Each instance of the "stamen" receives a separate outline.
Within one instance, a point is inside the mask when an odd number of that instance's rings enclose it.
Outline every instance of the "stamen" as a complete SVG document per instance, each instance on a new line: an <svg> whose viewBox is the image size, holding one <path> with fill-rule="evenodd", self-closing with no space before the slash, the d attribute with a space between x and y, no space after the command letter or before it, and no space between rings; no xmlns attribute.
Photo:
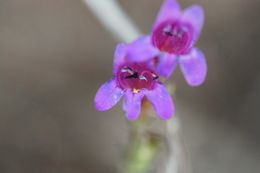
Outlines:
<svg viewBox="0 0 260 173"><path fill-rule="evenodd" d="M137 72L134 72L134 74L124 77L127 79L136 78L138 78L138 73Z"/></svg>
<svg viewBox="0 0 260 173"><path fill-rule="evenodd" d="M121 72L127 72L131 74L132 76L134 73L131 68L127 67L125 67L121 69Z"/></svg>
<svg viewBox="0 0 260 173"><path fill-rule="evenodd" d="M146 77L144 76L139 76L139 79L142 80L148 81Z"/></svg>
<svg viewBox="0 0 260 173"><path fill-rule="evenodd" d="M163 33L166 35L172 35L171 31L170 33L171 29L171 25L167 25L163 30Z"/></svg>
<svg viewBox="0 0 260 173"><path fill-rule="evenodd" d="M153 80L155 80L159 78L159 76L155 74L152 74Z"/></svg>
<svg viewBox="0 0 260 173"><path fill-rule="evenodd" d="M180 28L180 29L176 35L178 38L181 38L183 33L188 31L189 30L185 27L184 27Z"/></svg>
<svg viewBox="0 0 260 173"><path fill-rule="evenodd" d="M170 32L165 32L164 31L165 35L169 36L173 36L175 35Z"/></svg>

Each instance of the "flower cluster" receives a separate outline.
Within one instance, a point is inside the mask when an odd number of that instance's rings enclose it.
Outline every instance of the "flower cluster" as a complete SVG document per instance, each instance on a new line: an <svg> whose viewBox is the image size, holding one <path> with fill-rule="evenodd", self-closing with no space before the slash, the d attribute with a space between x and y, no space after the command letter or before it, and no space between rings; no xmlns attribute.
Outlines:
<svg viewBox="0 0 260 173"><path fill-rule="evenodd" d="M203 26L204 16L202 8L198 5L194 5L182 11L178 3L174 0L165 0L152 27L151 34L142 36L128 45L120 44L116 47L114 58L113 78L100 87L95 97L95 105L98 110L103 111L111 108L124 96L123 108L126 113L126 117L131 120L137 119L141 109L142 100L147 100L151 102L157 114L163 119L168 119L174 114L174 105L172 99L165 86L159 79L159 76L168 78L174 70L177 64L179 64L185 79L190 86L199 86L205 79L207 71L206 61L203 52L194 47Z"/></svg>

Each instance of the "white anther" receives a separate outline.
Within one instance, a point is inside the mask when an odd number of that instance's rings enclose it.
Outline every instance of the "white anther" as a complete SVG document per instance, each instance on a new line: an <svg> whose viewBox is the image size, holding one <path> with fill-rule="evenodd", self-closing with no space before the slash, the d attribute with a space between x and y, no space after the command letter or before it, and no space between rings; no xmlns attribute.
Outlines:
<svg viewBox="0 0 260 173"><path fill-rule="evenodd" d="M152 74L153 80L160 78L156 75L156 74Z"/></svg>
<svg viewBox="0 0 260 173"><path fill-rule="evenodd" d="M189 30L185 27L183 27L179 29L179 31L176 36L179 38L183 36L182 35L183 33L188 31Z"/></svg>
<svg viewBox="0 0 260 173"><path fill-rule="evenodd" d="M121 69L121 72L126 72L132 75L135 73L128 67L125 67Z"/></svg>
<svg viewBox="0 0 260 173"><path fill-rule="evenodd" d="M143 80L147 81L147 78L144 76L139 76L140 81L141 80Z"/></svg>
<svg viewBox="0 0 260 173"><path fill-rule="evenodd" d="M168 26L164 27L163 31L166 33L171 31L171 25L166 25Z"/></svg>

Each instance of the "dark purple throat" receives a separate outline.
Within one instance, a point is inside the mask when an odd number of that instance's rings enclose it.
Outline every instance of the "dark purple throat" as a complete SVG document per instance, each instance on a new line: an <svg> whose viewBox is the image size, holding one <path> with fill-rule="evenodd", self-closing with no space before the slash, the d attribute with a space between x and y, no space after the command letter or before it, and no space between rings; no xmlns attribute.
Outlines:
<svg viewBox="0 0 260 173"><path fill-rule="evenodd" d="M134 92L138 92L141 89L145 89L152 90L155 86L156 83L158 79L158 76L144 63L131 63L123 65L119 69L117 75L117 79L121 88L123 89L128 88L132 89Z"/></svg>
<svg viewBox="0 0 260 173"><path fill-rule="evenodd" d="M178 22L179 21L165 21L155 28L155 29L152 34L152 41L153 45L159 49L164 52L176 54L178 55L183 53L187 51L190 47L192 42L193 36L193 31L191 26L187 24Z"/></svg>

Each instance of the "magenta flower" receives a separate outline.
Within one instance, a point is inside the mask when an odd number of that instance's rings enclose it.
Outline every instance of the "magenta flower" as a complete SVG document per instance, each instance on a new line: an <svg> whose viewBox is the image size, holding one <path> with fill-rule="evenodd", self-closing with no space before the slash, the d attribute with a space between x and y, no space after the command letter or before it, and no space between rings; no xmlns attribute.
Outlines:
<svg viewBox="0 0 260 173"><path fill-rule="evenodd" d="M126 112L126 116L129 120L133 120L137 119L141 109L142 100L145 98L151 102L157 114L163 119L167 119L172 116L174 111L174 107L172 99L166 88L158 79L159 78L154 69L152 62L147 61L139 62L135 62L130 59L126 53L127 46L123 44L119 44L116 49L114 57L113 78L109 81L102 85L97 92L95 98L95 106L97 110L103 111L107 110L114 106L118 102L123 95L124 97L123 108Z"/></svg>
<svg viewBox="0 0 260 173"><path fill-rule="evenodd" d="M203 25L204 19L204 15L203 10L199 5L194 5L190 7L183 11L180 8L179 4L174 0L165 0L158 14L154 24L153 23L152 32L150 36L145 36L141 38L137 41L133 43L129 46L129 56L136 61L145 61L149 59L156 58L158 59L157 73L167 78L169 77L175 68L178 62L188 84L192 86L196 86L201 84L205 79L207 71L207 66L204 54L198 49L193 47L199 36ZM146 55L141 58L139 58L135 55L141 52Z"/></svg>

